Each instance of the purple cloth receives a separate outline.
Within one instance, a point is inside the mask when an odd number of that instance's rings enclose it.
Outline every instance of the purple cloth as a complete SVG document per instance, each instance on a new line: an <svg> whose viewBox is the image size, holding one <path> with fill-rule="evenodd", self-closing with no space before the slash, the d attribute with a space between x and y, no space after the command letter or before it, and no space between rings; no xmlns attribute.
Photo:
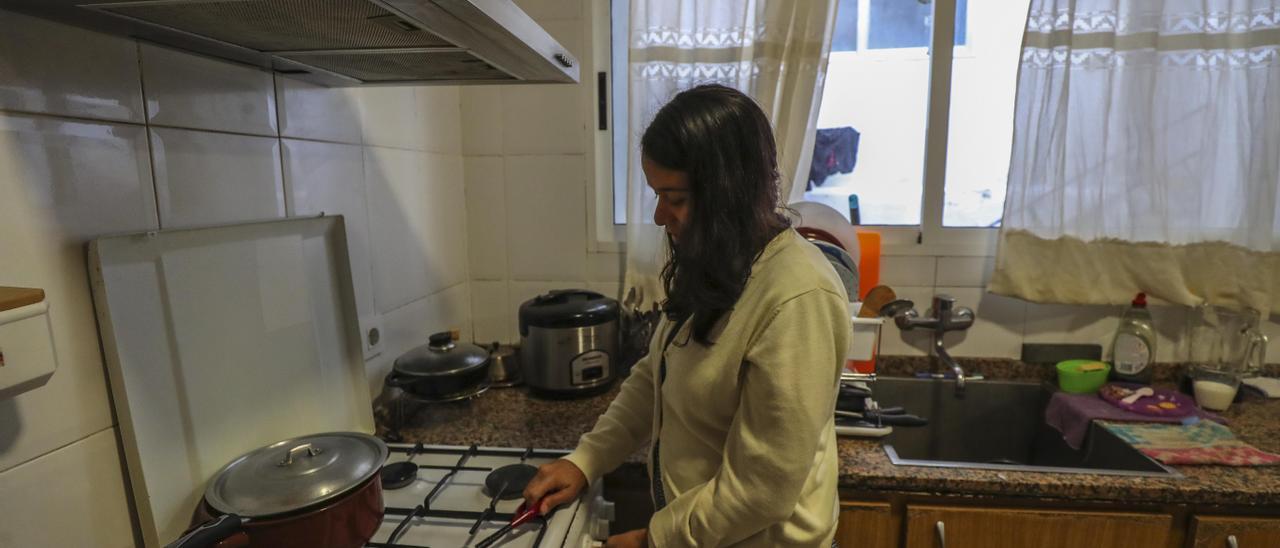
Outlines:
<svg viewBox="0 0 1280 548"><path fill-rule="evenodd" d="M1060 432L1068 445L1076 449L1080 448L1087 433L1089 424L1096 419L1127 422L1180 423L1192 416L1225 424L1226 420L1218 415L1196 408L1191 415L1183 417L1163 417L1139 414L1123 410L1102 399L1097 394L1070 394L1063 392L1055 392L1046 407L1045 416L1046 423Z"/></svg>

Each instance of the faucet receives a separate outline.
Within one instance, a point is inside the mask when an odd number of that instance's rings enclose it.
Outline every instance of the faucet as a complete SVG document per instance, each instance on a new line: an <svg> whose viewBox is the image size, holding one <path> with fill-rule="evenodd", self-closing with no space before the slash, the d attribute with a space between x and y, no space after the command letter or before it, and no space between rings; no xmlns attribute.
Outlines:
<svg viewBox="0 0 1280 548"><path fill-rule="evenodd" d="M962 368L944 347L943 336L947 331L956 331L968 329L974 322L975 314L969 307L955 307L956 299L948 295L938 294L933 297L932 304L933 317L921 318L918 312L913 308L900 312L894 316L895 323L901 330L910 330L918 328L932 330L932 350L937 359L954 372L956 379L956 392L959 397L964 394L965 376Z"/></svg>

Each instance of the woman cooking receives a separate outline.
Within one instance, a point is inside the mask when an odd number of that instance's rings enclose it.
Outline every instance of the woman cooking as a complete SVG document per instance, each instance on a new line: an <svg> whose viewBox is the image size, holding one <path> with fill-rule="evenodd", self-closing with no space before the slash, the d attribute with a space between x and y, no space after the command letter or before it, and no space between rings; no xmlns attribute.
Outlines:
<svg viewBox="0 0 1280 548"><path fill-rule="evenodd" d="M610 537L608 547L831 546L838 514L837 452L833 413L850 328L845 291L821 252L793 230L779 207L776 147L767 117L750 98L731 88L707 84L681 92L658 112L641 139L642 169L658 200L653 221L666 229L672 252L660 278L666 291L663 314L646 357L636 364L608 409L568 457L542 466L523 494L529 504L541 503L544 512L577 496L588 481L595 481L649 441L650 474L656 511L646 528Z"/></svg>

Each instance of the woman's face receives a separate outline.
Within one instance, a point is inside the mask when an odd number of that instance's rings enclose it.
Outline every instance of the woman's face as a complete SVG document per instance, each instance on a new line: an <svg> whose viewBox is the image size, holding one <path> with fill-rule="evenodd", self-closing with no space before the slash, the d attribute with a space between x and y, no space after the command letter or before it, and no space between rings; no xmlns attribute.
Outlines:
<svg viewBox="0 0 1280 548"><path fill-rule="evenodd" d="M692 208L691 201L692 197L687 173L666 168L652 161L646 156L642 156L642 167L647 183L658 196L658 202L654 214L654 223L663 227L672 240L678 242L681 231L687 226L690 212Z"/></svg>

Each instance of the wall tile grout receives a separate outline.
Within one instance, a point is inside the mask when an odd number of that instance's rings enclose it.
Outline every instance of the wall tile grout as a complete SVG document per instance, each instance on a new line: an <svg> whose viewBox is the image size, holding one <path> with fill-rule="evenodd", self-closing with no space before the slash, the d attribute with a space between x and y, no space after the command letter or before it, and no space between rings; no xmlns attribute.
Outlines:
<svg viewBox="0 0 1280 548"><path fill-rule="evenodd" d="M150 127L145 121L146 116L145 111L146 107L144 98L143 104L144 112L144 122L138 122L130 120L126 120L106 118L97 118L57 113L31 111L19 109L5 108L0 108L0 115L7 115L24 116L36 118L61 120L71 122L123 125L137 127Z"/></svg>
<svg viewBox="0 0 1280 548"><path fill-rule="evenodd" d="M288 171L286 165L285 144L281 134L282 123L281 121L282 111L279 93L279 87L276 72L271 72L271 94L275 101L276 134L275 138L277 142L277 155L280 161L279 165L281 186L281 192L284 208L284 214L286 218L293 216L294 207L290 181L287 175Z"/></svg>
<svg viewBox="0 0 1280 548"><path fill-rule="evenodd" d="M217 134L241 137L250 137L266 139L280 139L279 134L269 134L253 133L213 129L163 124L148 123L147 127L154 129L167 129Z"/></svg>
<svg viewBox="0 0 1280 548"><path fill-rule="evenodd" d="M155 149L151 130L148 123L149 117L149 108L146 94L145 77L143 72L145 68L142 61L141 44L135 40L134 45L137 52L137 59L139 71L139 90L143 111L143 125L147 147L147 160L150 167L151 186L156 217L156 229L164 229L164 220L161 215L162 207L160 202L159 185L155 157Z"/></svg>
<svg viewBox="0 0 1280 548"><path fill-rule="evenodd" d="M108 426L90 433L80 438L76 439L54 448L44 453L33 456L25 460L15 463L8 467L0 470L0 475L16 470L21 467L68 448L105 432L114 430L118 428L118 424L114 421ZM113 439L113 445L116 440Z"/></svg>

